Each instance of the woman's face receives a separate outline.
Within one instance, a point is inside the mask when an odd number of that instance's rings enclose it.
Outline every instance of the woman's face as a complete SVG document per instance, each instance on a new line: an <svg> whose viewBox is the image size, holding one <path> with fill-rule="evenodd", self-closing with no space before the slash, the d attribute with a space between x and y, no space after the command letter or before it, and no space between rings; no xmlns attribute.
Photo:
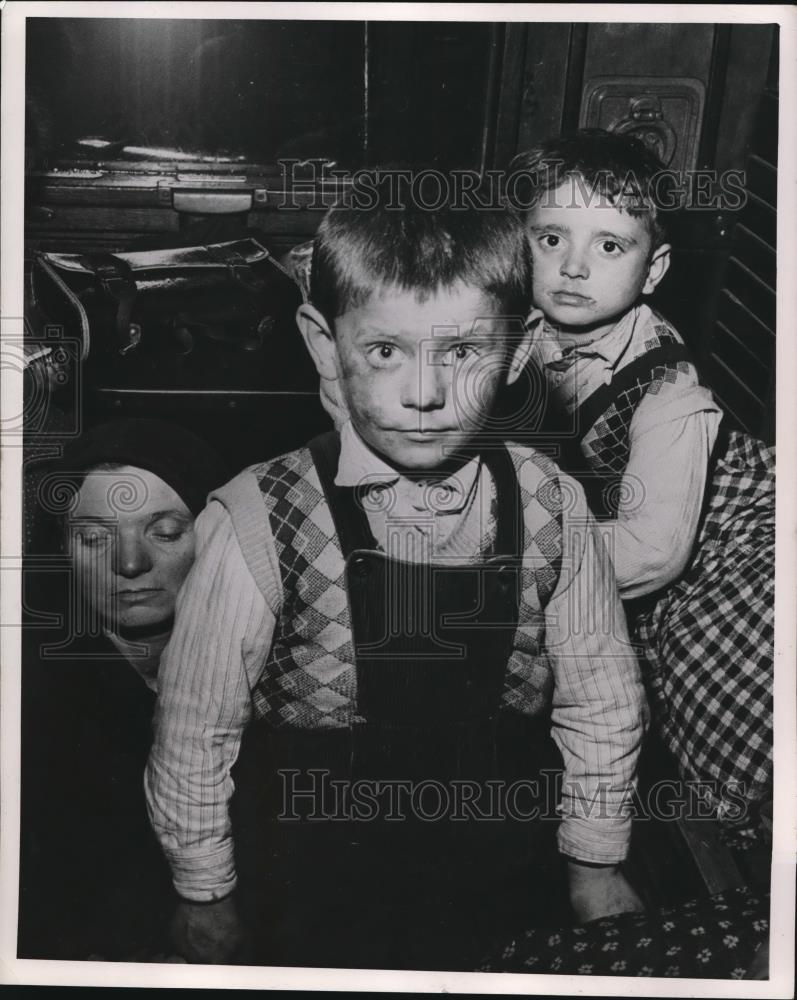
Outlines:
<svg viewBox="0 0 797 1000"><path fill-rule="evenodd" d="M79 583L95 623L111 630L168 626L174 613L176 596L194 560L193 516L177 493L155 474L136 467L124 466L111 469L95 469L86 476L67 524L69 550Z"/></svg>

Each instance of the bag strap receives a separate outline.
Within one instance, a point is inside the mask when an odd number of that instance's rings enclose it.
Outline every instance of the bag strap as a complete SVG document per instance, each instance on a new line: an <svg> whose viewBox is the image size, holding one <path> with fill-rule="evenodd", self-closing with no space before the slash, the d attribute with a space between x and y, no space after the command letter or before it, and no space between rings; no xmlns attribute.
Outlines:
<svg viewBox="0 0 797 1000"><path fill-rule="evenodd" d="M248 291L255 293L261 292L265 286L263 279L258 276L252 267L250 260L232 245L209 245L205 249L212 260L226 267L229 276L232 281L240 285Z"/></svg>
<svg viewBox="0 0 797 1000"><path fill-rule="evenodd" d="M115 325L117 349L122 356L135 347L140 339L140 328L131 322L133 307L137 290L136 284L128 265L109 253L92 254L92 263L95 275L103 291L117 302L117 312Z"/></svg>

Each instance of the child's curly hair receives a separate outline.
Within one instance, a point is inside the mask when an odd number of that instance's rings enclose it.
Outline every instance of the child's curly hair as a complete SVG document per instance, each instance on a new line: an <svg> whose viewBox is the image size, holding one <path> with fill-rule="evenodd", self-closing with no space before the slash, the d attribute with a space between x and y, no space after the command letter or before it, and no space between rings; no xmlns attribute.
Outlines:
<svg viewBox="0 0 797 1000"><path fill-rule="evenodd" d="M542 200L546 193L554 191L570 178L580 180L590 195L606 199L613 205L645 221L653 241L653 250L666 240L666 232L661 216L665 186L672 178L659 158L643 142L632 136L596 130L584 130L548 139L538 146L517 155L510 164L513 175L526 174L528 187L523 193L523 207L532 208Z"/></svg>

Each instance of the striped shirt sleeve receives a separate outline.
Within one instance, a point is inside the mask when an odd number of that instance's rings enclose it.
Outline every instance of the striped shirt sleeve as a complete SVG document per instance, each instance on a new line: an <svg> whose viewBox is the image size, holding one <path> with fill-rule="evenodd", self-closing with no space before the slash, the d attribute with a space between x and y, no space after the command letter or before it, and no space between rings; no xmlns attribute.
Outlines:
<svg viewBox="0 0 797 1000"><path fill-rule="evenodd" d="M560 809L563 818L558 834L559 851L578 860L609 864L621 861L627 854L631 829L631 796L635 786L638 756L647 719L647 706L635 653L629 642L625 618L612 567L598 526L588 509L582 488L567 476L561 476L566 510L563 521L563 563L559 584L546 609L546 646L553 671L552 734L564 760L563 792Z"/></svg>
<svg viewBox="0 0 797 1000"><path fill-rule="evenodd" d="M208 901L221 898L233 890L236 882L228 805L233 789L230 770L238 755L243 732L251 716L251 690L262 671L273 636L275 613L265 600L244 559L231 519L222 504L212 500L196 521L197 557L178 598L174 631L160 663L153 743L145 780L150 819L172 870L176 892L190 901Z"/></svg>
<svg viewBox="0 0 797 1000"><path fill-rule="evenodd" d="M610 546L621 597L626 601L654 592L674 581L685 569L697 535L705 491L710 456L722 415L708 390L691 385L680 392L674 388L662 395L648 394L640 403L632 421L629 434L630 456L623 477L622 497L616 520L612 522Z"/></svg>

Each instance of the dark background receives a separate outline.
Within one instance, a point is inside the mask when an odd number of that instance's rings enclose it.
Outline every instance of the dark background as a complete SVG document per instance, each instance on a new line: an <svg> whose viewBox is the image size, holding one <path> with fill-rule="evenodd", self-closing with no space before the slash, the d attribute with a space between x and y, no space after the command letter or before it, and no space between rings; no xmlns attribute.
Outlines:
<svg viewBox="0 0 797 1000"><path fill-rule="evenodd" d="M310 208L284 209L286 178L276 160L318 158L347 171L393 161L482 171L506 167L513 156L549 134L586 125L638 132L678 170L744 171L747 201L740 211L713 208L675 213L670 220L675 258L654 302L683 334L732 423L774 441L775 261L778 91L778 25L657 24L333 22L32 18L27 21L26 251L124 250L170 242L197 231L229 239L243 230L256 231L277 257L312 236L323 212ZM242 404L229 399L224 412L257 428L245 458L261 458L298 445L325 422L312 384L304 397ZM152 399L114 398L108 386L88 385L83 396L87 414L152 412ZM204 428L221 427L224 420L164 397L155 409ZM221 181L240 193L243 208L234 215L219 215L211 203ZM176 149L217 157L213 162L176 164L163 154L141 152L141 147ZM100 137L110 144L102 153L75 144L83 136ZM201 196L189 212L178 198L187 189Z"/></svg>

